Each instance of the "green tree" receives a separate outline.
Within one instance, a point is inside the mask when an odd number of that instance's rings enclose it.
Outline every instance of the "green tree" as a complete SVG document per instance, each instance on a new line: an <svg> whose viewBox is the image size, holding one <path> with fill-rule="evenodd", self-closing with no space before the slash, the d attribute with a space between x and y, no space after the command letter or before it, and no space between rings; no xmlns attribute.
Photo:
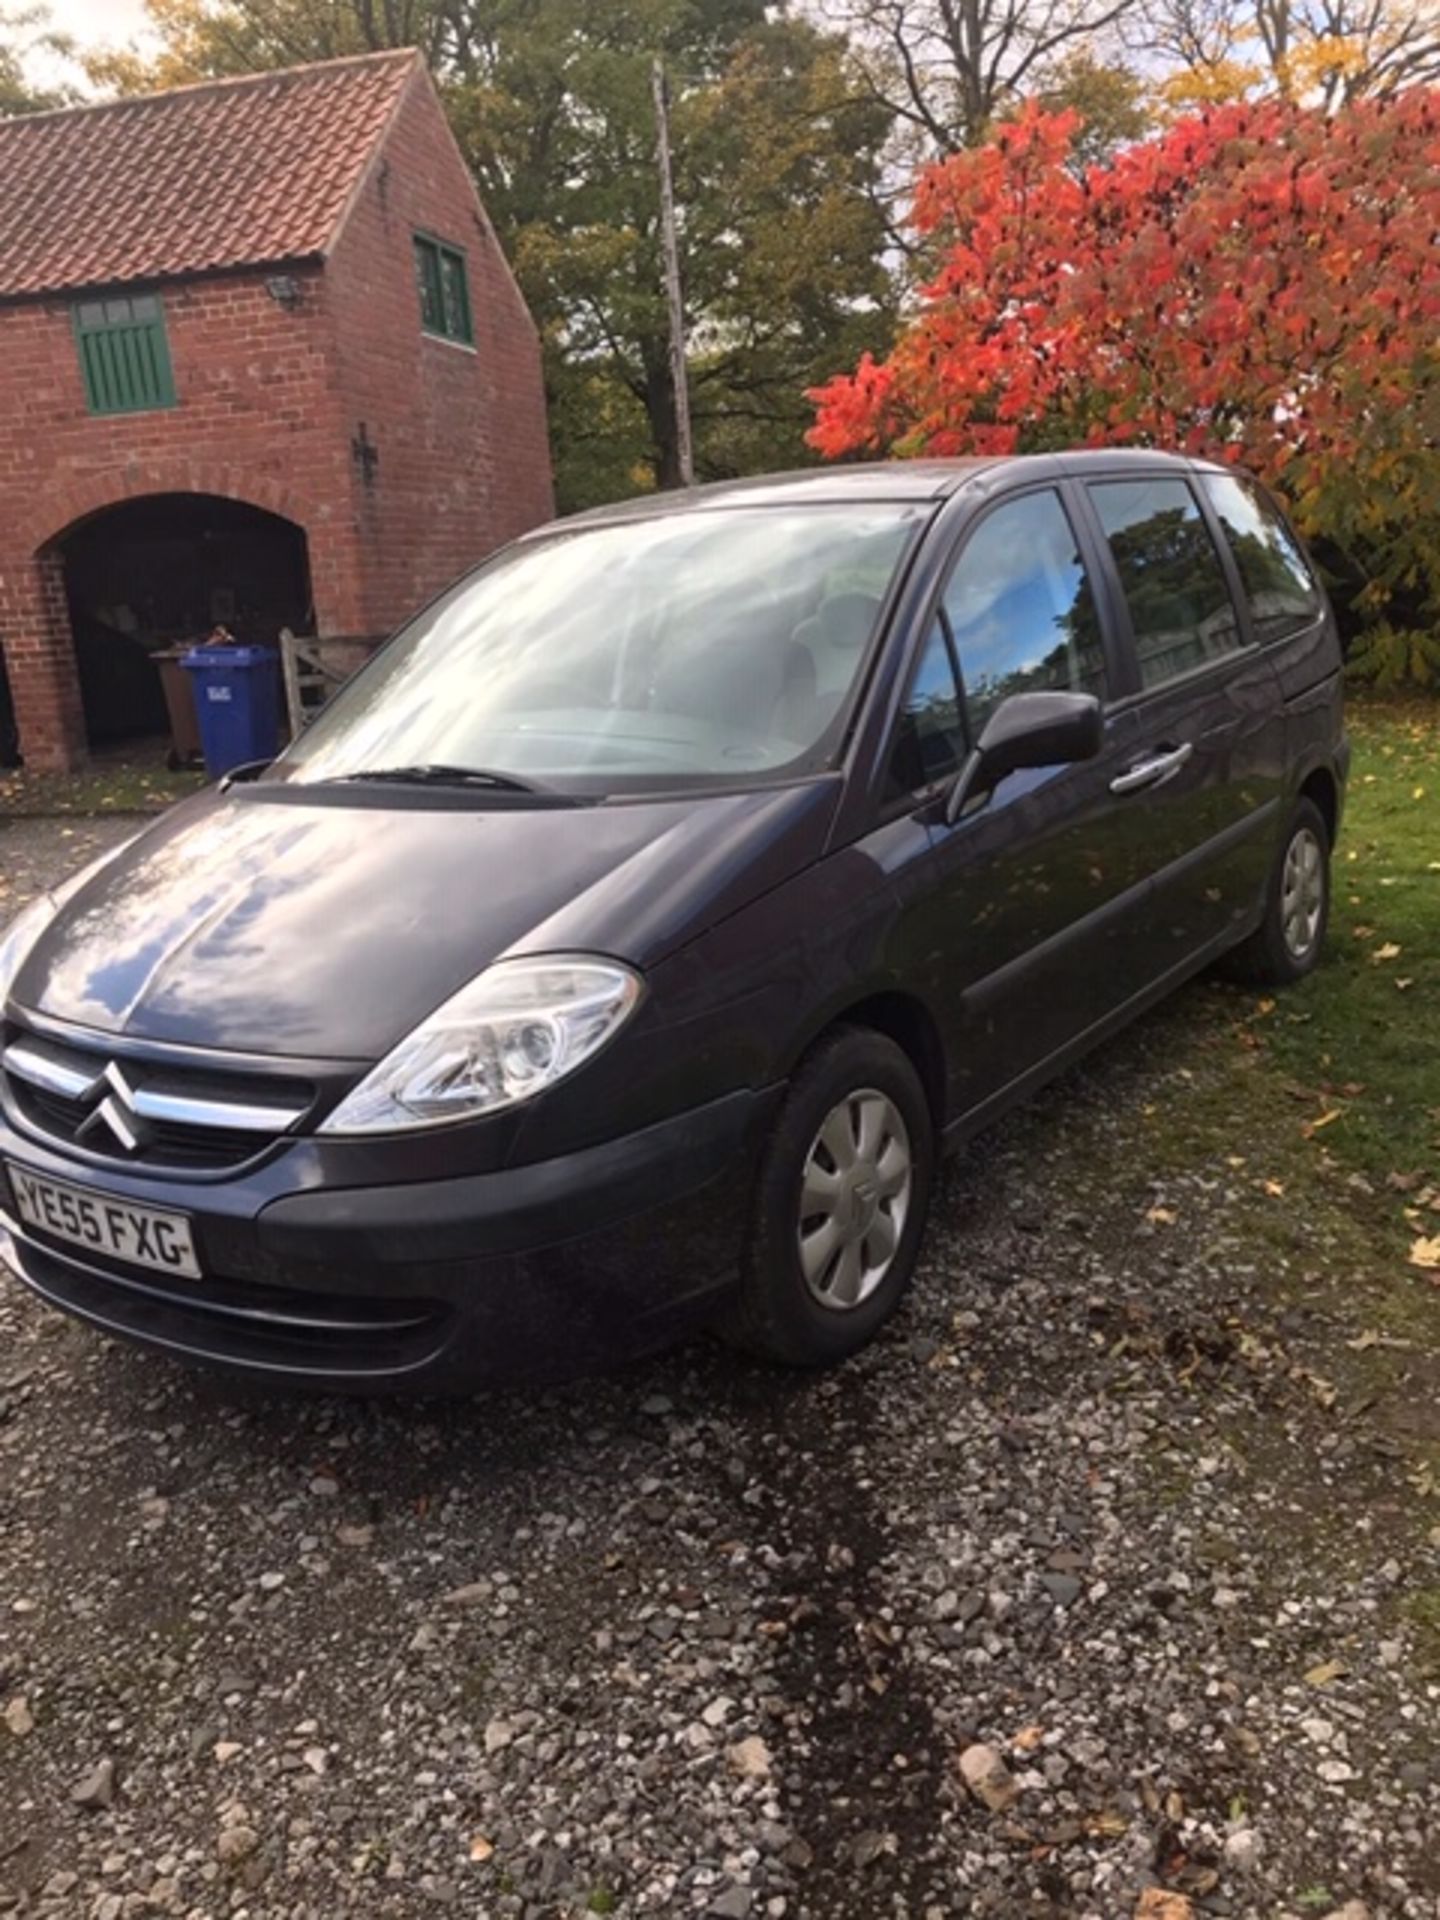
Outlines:
<svg viewBox="0 0 1440 1920"><path fill-rule="evenodd" d="M889 340L894 321L876 184L890 117L852 69L844 41L748 0L215 0L149 0L161 51L147 62L130 55L94 63L94 76L124 91L406 43L420 45L440 83L454 127L544 337L559 497L566 508L677 480L678 452L659 244L652 59L664 58L673 89L672 130L691 359L697 471L705 478L806 459L804 390L828 367Z"/></svg>
<svg viewBox="0 0 1440 1920"><path fill-rule="evenodd" d="M836 342L887 338L892 326L882 225L873 193L876 151L885 131L884 113L853 90L838 43L800 22L756 23L728 49L710 76L689 69L676 83L673 119L682 270L691 340L692 401L700 475L714 477L804 458L804 392ZM550 379L563 417L574 410L574 387L591 394L597 377L627 394L649 444L640 455L660 486L675 484L678 456L661 266L649 60L624 50L587 68L575 120L584 133L578 150L565 153L563 177L530 184L528 210L514 205L509 224L517 270L534 306L555 327ZM637 436L616 445L629 485ZM491 202L505 203L497 180Z"/></svg>
<svg viewBox="0 0 1440 1920"><path fill-rule="evenodd" d="M1072 147L1075 163L1081 167L1107 164L1119 149L1142 139L1153 128L1144 86L1135 72L1125 65L1099 60L1088 47L1081 47L1059 64L1038 95L1047 112L1078 111L1082 124Z"/></svg>

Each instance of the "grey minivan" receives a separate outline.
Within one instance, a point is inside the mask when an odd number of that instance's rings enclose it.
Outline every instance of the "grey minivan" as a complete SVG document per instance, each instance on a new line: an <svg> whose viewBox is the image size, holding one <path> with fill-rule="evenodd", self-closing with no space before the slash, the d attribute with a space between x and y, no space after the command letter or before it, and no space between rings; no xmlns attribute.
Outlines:
<svg viewBox="0 0 1440 1920"><path fill-rule="evenodd" d="M1320 957L1347 766L1337 631L1314 570L1275 502L1238 471L1159 453L1102 452L843 467L646 499L539 530L490 559L411 621L275 762L222 780L23 913L0 936L0 1254L34 1293L101 1328L172 1353L328 1387L434 1387L570 1373L707 1323L784 1362L833 1362L866 1341L900 1300L918 1258L937 1156L1207 964L1225 957L1276 983L1298 980Z"/></svg>

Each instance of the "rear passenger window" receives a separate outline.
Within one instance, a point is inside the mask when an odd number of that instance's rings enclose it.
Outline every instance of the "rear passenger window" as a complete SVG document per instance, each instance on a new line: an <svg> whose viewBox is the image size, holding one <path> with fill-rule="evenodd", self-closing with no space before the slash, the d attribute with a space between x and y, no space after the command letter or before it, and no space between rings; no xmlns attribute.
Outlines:
<svg viewBox="0 0 1440 1920"><path fill-rule="evenodd" d="M1038 690L1080 691L1100 696L1105 692L1103 643L1090 585L1067 514L1056 492L1046 489L1001 504L985 517L965 544L945 592L943 604L957 651L971 735L977 737L996 706L1011 693Z"/></svg>
<svg viewBox="0 0 1440 1920"><path fill-rule="evenodd" d="M1236 559L1256 632L1261 641L1280 638L1314 623L1324 610L1320 592L1301 550L1274 508L1249 484L1233 476L1208 475L1201 481Z"/></svg>
<svg viewBox="0 0 1440 1920"><path fill-rule="evenodd" d="M1220 557L1190 486L1182 480L1158 478L1092 483L1089 491L1106 535L1131 616L1142 684L1151 689L1239 649L1242 640Z"/></svg>
<svg viewBox="0 0 1440 1920"><path fill-rule="evenodd" d="M900 719L890 771L889 785L892 795L911 794L955 774L967 749L951 653L939 620L932 625Z"/></svg>

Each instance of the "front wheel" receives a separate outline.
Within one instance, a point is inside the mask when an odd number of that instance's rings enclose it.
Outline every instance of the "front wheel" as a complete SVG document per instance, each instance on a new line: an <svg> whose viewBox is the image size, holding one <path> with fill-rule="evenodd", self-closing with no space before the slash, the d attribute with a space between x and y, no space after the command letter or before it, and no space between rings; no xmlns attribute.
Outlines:
<svg viewBox="0 0 1440 1920"><path fill-rule="evenodd" d="M1330 836L1324 817L1313 801L1301 799L1294 810L1270 878L1263 921L1255 933L1234 952L1234 970L1243 978L1262 984L1288 985L1304 977L1318 964L1327 930L1330 902Z"/></svg>
<svg viewBox="0 0 1440 1920"><path fill-rule="evenodd" d="M909 1057L886 1036L861 1028L842 1028L820 1042L799 1067L761 1161L739 1296L723 1332L735 1342L769 1359L802 1366L832 1365L864 1345L898 1304L913 1272L929 1206L935 1159L935 1130L923 1087Z"/></svg>

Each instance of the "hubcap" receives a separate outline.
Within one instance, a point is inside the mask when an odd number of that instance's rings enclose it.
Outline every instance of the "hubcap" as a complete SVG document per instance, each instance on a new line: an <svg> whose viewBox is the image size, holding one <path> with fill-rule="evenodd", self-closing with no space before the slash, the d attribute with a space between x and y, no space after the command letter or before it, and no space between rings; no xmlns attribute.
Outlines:
<svg viewBox="0 0 1440 1920"><path fill-rule="evenodd" d="M1294 835L1287 849L1282 875L1281 906L1282 929L1287 948L1293 959L1302 960L1309 956L1317 939L1323 909L1325 880L1323 852L1318 837L1309 827L1302 827Z"/></svg>
<svg viewBox="0 0 1440 1920"><path fill-rule="evenodd" d="M811 1295L827 1308L846 1310L859 1306L881 1285L895 1258L908 1207L913 1179L911 1144L902 1115L889 1097L871 1088L852 1093L830 1110L816 1135L805 1162L797 1234L801 1269Z"/></svg>

